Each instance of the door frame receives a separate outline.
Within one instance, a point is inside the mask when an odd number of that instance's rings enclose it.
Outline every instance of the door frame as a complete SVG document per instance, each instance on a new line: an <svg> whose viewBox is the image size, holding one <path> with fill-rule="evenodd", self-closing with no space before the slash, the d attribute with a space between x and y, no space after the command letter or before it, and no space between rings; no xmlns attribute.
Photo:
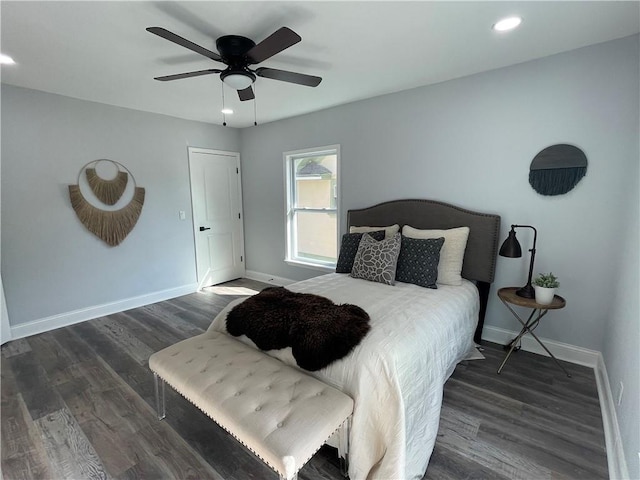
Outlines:
<svg viewBox="0 0 640 480"><path fill-rule="evenodd" d="M203 287L202 283L206 280L207 275L203 275L202 279L198 279L198 264L197 257L198 253L196 236L199 228L195 220L195 199L193 190L192 173L193 172L191 154L196 153L235 157L236 161L238 197L239 213L241 217L240 230L240 244L242 277L246 276L245 240L244 242L244 218L243 201L241 176L240 153L236 152L197 147L188 147L189 187L190 185L192 228L194 251L195 273L199 292Z"/></svg>
<svg viewBox="0 0 640 480"><path fill-rule="evenodd" d="M0 291L1 295L0 300L0 344L3 344L11 340L12 340L12 332L8 314L8 312L1 274L0 276Z"/></svg>

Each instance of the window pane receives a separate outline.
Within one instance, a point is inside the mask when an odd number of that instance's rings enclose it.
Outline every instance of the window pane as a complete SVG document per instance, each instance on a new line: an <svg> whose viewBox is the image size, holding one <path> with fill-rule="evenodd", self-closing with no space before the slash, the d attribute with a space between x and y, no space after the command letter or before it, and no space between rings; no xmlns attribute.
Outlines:
<svg viewBox="0 0 640 480"><path fill-rule="evenodd" d="M294 160L295 196L295 207L300 208L336 208L336 201L337 155L328 155L299 158Z"/></svg>
<svg viewBox="0 0 640 480"><path fill-rule="evenodd" d="M330 262L335 263L337 259L337 248L336 244L337 232L337 212L302 212L300 211L295 213L294 221L297 232L297 251L293 252L296 258L313 261Z"/></svg>

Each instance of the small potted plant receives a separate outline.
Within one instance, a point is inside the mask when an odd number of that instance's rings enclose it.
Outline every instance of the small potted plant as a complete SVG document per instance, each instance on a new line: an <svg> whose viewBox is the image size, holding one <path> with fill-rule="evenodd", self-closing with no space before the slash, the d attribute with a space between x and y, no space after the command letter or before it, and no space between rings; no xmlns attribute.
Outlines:
<svg viewBox="0 0 640 480"><path fill-rule="evenodd" d="M533 284L535 292L535 297L536 303L543 305L548 305L552 303L556 290L560 285L556 276L551 272L547 274L540 274L534 279Z"/></svg>

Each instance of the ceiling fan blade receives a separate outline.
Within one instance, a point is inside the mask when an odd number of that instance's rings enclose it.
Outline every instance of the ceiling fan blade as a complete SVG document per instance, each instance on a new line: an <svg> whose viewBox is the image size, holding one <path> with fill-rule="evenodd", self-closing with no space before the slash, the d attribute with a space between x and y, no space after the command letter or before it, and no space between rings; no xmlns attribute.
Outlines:
<svg viewBox="0 0 640 480"><path fill-rule="evenodd" d="M165 39L184 47L209 58L216 61L222 61L222 60L219 54L209 50L171 32L161 27L148 27L146 30Z"/></svg>
<svg viewBox="0 0 640 480"><path fill-rule="evenodd" d="M287 27L283 27L278 30L249 50L246 55L251 60L251 64L257 64L301 41L301 37L296 33Z"/></svg>
<svg viewBox="0 0 640 480"><path fill-rule="evenodd" d="M314 76L287 71L270 68L262 67L255 70L255 75L262 77L312 87L316 87L321 83L322 79L321 77Z"/></svg>
<svg viewBox="0 0 640 480"><path fill-rule="evenodd" d="M241 90L238 90L238 95L240 100L243 101L253 100L255 97L253 90L251 86L250 86L245 89Z"/></svg>
<svg viewBox="0 0 640 480"><path fill-rule="evenodd" d="M168 81L199 76L217 73L221 73L223 70L213 69L208 69L206 70L195 71L178 74L163 76L154 78L155 80L164 81Z"/></svg>

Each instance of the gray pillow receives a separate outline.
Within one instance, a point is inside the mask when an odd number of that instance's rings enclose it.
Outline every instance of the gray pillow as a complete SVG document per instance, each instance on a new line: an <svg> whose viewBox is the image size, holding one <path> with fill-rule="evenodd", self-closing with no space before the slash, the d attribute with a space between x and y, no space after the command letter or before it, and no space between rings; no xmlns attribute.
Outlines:
<svg viewBox="0 0 640 480"><path fill-rule="evenodd" d="M390 285L394 285L395 281L397 261L401 245L401 234L398 233L391 237L380 241L376 241L366 232L362 238L355 257L353 267L350 275L353 277L386 284Z"/></svg>
<svg viewBox="0 0 640 480"><path fill-rule="evenodd" d="M339 257L336 266L336 273L351 273L355 257L361 240L364 233L349 233L343 235L340 250ZM372 232L368 233L376 240L382 240L385 235L384 229L379 231Z"/></svg>
<svg viewBox="0 0 640 480"><path fill-rule="evenodd" d="M445 241L444 237L432 239L416 239L402 236L401 247L398 259L396 274L396 281L413 284L428 288L437 289L436 283L438 275L438 267L441 249Z"/></svg>

